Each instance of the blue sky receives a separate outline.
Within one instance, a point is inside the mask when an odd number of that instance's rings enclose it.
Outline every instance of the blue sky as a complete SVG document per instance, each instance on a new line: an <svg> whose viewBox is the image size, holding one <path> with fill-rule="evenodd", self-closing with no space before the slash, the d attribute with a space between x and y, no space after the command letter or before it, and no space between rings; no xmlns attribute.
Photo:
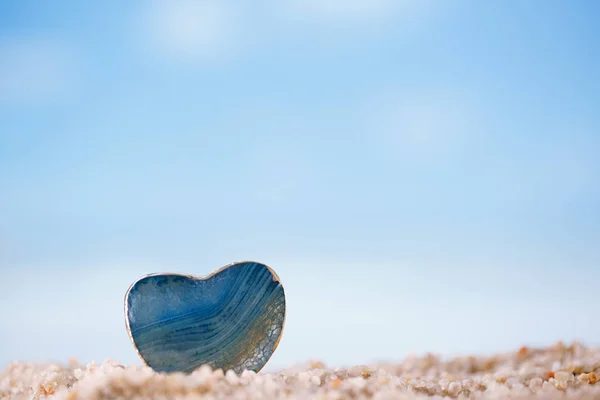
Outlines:
<svg viewBox="0 0 600 400"><path fill-rule="evenodd" d="M0 295L0 338L9 348L0 352L0 365L12 359L47 360L119 358L123 362L138 362L123 327L122 297L130 283L147 272L174 271L202 275L233 261L255 259L271 265L280 275L288 294L288 316L284 337L271 365L282 366L311 357L335 364L357 363L427 351L445 353L502 351L525 343L548 344L560 339L598 343L600 324L592 309L600 273L600 130L600 88L599 3L591 1L475 1L305 0L241 2L180 0L157 2L0 1L0 271L7 286Z"/></svg>

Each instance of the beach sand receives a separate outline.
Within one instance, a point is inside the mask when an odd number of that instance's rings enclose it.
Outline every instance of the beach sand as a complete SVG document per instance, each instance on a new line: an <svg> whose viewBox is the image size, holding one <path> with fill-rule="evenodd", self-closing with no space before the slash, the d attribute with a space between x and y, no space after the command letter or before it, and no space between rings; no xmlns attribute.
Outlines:
<svg viewBox="0 0 600 400"><path fill-rule="evenodd" d="M524 399L600 399L600 349L575 343L570 345L559 343L554 346L536 349L524 347L513 352L488 356L467 356L444 359L430 354L406 359L401 362L366 366L355 366L343 369L327 367L320 362L314 361L274 373L255 373L246 371L240 375L203 366L191 374L157 374L147 367L135 366L123 366L109 359L101 364L91 363L83 366L73 359L67 365L14 362L0 373L0 399L196 399L380 399L419 399L423 398Z"/></svg>

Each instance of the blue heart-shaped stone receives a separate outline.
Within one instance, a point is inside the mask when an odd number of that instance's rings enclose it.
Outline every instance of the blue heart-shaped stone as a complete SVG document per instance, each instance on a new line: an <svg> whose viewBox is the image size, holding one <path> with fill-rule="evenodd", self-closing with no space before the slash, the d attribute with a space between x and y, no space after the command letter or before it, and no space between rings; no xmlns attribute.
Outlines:
<svg viewBox="0 0 600 400"><path fill-rule="evenodd" d="M241 262L226 266L204 278L175 274L152 274L139 279L129 289L125 297L125 309L127 330L136 349L147 365L159 372L191 372L203 364L226 371L232 368L237 374L246 369L258 372L266 363L276 349L282 333L285 317L285 297L283 288L276 274L264 264L253 262Z"/></svg>

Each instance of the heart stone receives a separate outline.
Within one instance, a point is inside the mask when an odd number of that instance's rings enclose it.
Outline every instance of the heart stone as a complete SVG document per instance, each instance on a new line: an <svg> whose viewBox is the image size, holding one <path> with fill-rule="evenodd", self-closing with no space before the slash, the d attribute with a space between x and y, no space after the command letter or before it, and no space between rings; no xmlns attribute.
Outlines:
<svg viewBox="0 0 600 400"><path fill-rule="evenodd" d="M283 288L275 272L265 265L257 262L241 262L226 266L204 278L169 273L148 275L135 282L129 289L125 297L125 309L127 329L131 339L139 354L148 366L159 372L192 372L201 365L208 364L214 369L232 370L239 374L246 369L258 372L266 363L276 349L281 336L285 318L285 297Z"/></svg>

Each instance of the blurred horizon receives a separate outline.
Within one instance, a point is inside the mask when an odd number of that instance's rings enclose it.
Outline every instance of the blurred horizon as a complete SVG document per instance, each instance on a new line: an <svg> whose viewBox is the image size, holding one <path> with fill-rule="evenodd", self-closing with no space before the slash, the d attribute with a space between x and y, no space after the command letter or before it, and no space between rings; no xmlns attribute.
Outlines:
<svg viewBox="0 0 600 400"><path fill-rule="evenodd" d="M124 329L123 298L129 285L142 275L155 272L177 272L202 276L234 261L255 260L271 266L282 279L289 307L282 339L267 369L280 368L315 358L331 365L362 364L383 359L399 360L412 353L483 354L576 340L600 346L600 321L594 305L600 272L600 88L599 3L591 0L508 2L385 0L295 0L242 3L225 0L190 0L86 3L73 1L0 1L0 276L5 285L0 294L0 369L12 360L101 361L110 357L125 363L141 363Z"/></svg>

